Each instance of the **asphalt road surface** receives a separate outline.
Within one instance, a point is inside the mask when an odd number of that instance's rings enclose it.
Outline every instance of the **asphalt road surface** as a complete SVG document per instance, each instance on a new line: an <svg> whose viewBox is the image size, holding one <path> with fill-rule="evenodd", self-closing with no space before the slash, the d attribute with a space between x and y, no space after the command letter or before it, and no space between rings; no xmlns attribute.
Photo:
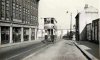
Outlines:
<svg viewBox="0 0 100 60"><path fill-rule="evenodd" d="M24 58L32 53L33 53L44 47L48 46L48 45L41 42L33 44L20 48L14 49L13 49L9 51L4 52L0 52L0 60L22 60L22 58Z"/></svg>
<svg viewBox="0 0 100 60"><path fill-rule="evenodd" d="M34 44L29 45L25 47L20 48L8 51L1 53L0 54L0 60L87 60L87 59L80 51L74 44L72 41L68 40L59 40L59 41L53 44L46 44L42 42L41 42Z"/></svg>
<svg viewBox="0 0 100 60"><path fill-rule="evenodd" d="M25 58L21 60L88 60L81 52L75 45L73 42L74 41L69 40L65 40L61 39L62 40L50 46L49 48L43 49L35 53L33 53Z"/></svg>

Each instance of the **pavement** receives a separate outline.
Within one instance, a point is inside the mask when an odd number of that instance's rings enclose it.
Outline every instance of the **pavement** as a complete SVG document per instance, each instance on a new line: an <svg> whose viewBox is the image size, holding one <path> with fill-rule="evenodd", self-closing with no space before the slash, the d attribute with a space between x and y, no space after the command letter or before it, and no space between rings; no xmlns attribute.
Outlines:
<svg viewBox="0 0 100 60"><path fill-rule="evenodd" d="M61 39L59 42L52 44L49 45L49 48L48 46L42 49L41 49L38 51L34 53L33 53L26 57L21 60L88 60L81 52L75 45L73 42L74 41L69 40L65 40Z"/></svg>
<svg viewBox="0 0 100 60"><path fill-rule="evenodd" d="M99 60L100 58L99 52L100 48L99 50L99 45L88 41L76 41L75 44L81 51L89 60Z"/></svg>
<svg viewBox="0 0 100 60"><path fill-rule="evenodd" d="M32 41L20 43L10 44L1 45L0 48L0 60L14 60L18 59L16 60L21 60L23 58L27 56L33 52L37 51L38 49L42 49L40 48L47 46L40 41L42 40L38 40L34 41L36 40ZM14 58L15 58L17 59L13 59ZM24 54L24 55L23 56L23 54Z"/></svg>
<svg viewBox="0 0 100 60"><path fill-rule="evenodd" d="M32 41L27 41L15 43L6 44L0 45L0 52L4 52L14 49L25 47L29 45L35 44L41 42L41 40L34 40Z"/></svg>

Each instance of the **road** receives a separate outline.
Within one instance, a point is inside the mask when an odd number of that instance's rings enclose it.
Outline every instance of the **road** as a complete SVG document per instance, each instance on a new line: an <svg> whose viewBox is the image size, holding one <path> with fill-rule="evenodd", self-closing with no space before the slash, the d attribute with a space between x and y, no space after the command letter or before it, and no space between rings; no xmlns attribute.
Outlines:
<svg viewBox="0 0 100 60"><path fill-rule="evenodd" d="M36 44L34 44L21 48L10 51L4 52L5 53L0 53L0 60L87 60L87 59L80 51L74 44L73 41L67 40L61 40L59 41L54 44L45 44L41 42Z"/></svg>
<svg viewBox="0 0 100 60"><path fill-rule="evenodd" d="M48 45L41 42L38 43L29 45L21 48L13 49L9 51L4 52L2 53L1 51L0 56L0 60L22 60L20 59L24 58L32 53L33 53L44 47L48 46Z"/></svg>

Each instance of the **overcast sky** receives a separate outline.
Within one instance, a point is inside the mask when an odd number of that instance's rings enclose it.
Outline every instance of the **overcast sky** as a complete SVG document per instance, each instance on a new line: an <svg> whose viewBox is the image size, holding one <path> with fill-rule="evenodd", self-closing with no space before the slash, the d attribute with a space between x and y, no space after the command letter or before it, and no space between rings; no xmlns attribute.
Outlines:
<svg viewBox="0 0 100 60"><path fill-rule="evenodd" d="M99 9L100 5L99 7L99 3L100 1L98 0L40 0L39 5L39 28L42 29L43 29L43 23L44 25L43 18L48 17L53 17L58 21L57 25L58 29L69 29L70 27L70 13L72 13L73 21L72 19L73 22L73 26L75 23L75 15L77 14L77 10L78 12L82 11L85 5L86 4L87 4L96 8ZM69 11L69 13L65 13L68 11Z"/></svg>

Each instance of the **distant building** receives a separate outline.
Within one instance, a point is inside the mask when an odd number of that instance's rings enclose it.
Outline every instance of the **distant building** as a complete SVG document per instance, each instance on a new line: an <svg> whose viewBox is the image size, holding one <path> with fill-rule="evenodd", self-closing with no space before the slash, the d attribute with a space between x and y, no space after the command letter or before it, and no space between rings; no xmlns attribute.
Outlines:
<svg viewBox="0 0 100 60"><path fill-rule="evenodd" d="M6 44L19 42L28 41L35 40L36 38L36 33L38 25L38 4L39 0L0 0L0 44Z"/></svg>

